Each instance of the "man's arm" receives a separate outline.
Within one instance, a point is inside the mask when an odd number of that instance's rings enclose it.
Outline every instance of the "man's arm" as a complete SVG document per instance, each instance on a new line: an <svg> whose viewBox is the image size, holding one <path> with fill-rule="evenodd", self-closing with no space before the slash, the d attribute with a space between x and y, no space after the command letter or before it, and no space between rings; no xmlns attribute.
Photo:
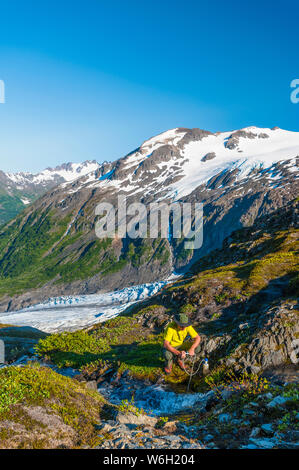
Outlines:
<svg viewBox="0 0 299 470"><path fill-rule="evenodd" d="M193 343L190 349L189 348L189 353L192 357L195 353L195 350L198 346L199 345L201 340L199 335L198 335L193 339Z"/></svg>
<svg viewBox="0 0 299 470"><path fill-rule="evenodd" d="M182 353L186 354L184 352L184 351L181 352L176 349L170 345L170 343L168 341L164 340L164 348L165 348L177 356L181 356L183 355Z"/></svg>

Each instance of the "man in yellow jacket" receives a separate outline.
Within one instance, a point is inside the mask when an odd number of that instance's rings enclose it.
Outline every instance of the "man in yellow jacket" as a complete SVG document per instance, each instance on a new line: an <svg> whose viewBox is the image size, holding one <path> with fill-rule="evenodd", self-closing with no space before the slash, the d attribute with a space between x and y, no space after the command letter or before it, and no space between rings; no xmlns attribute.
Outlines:
<svg viewBox="0 0 299 470"><path fill-rule="evenodd" d="M164 345L163 354L166 361L164 369L166 374L170 374L171 372L173 363L176 358L178 364L182 369L184 366L182 361L186 356L186 352L182 350L181 352L179 349L183 344L187 336L190 336L193 342L193 343L188 352L192 356L199 352L200 337L191 325L188 316L184 313L180 313L175 316L174 321L168 327L164 339Z"/></svg>

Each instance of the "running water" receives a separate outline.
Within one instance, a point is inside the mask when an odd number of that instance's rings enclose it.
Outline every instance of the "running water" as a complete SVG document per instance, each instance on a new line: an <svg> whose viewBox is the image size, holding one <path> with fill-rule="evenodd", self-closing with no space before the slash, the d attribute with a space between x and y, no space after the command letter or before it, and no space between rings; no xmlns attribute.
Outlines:
<svg viewBox="0 0 299 470"><path fill-rule="evenodd" d="M176 393L160 385L152 385L136 384L136 382L132 382L132 384L126 382L119 386L114 386L106 384L100 386L98 390L109 402L115 405L120 405L123 400L131 401L134 398L134 404L137 408L142 409L147 413L159 416L174 414L191 409L195 406L203 408L213 393L212 391L204 394L198 393Z"/></svg>

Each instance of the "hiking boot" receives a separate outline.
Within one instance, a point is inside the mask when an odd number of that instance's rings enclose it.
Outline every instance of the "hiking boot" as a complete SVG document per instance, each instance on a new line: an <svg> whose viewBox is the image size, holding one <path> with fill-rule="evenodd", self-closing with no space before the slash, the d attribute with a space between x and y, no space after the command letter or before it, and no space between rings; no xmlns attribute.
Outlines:
<svg viewBox="0 0 299 470"><path fill-rule="evenodd" d="M172 369L172 364L165 366L164 370L167 375L169 375L171 373Z"/></svg>

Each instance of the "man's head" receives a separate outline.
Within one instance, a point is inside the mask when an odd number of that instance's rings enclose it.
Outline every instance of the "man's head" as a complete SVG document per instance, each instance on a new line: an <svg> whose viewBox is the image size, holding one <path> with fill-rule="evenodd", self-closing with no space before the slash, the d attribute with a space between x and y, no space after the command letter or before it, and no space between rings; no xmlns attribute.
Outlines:
<svg viewBox="0 0 299 470"><path fill-rule="evenodd" d="M182 330L191 325L191 323L187 314L182 312L181 312L177 314L176 314L174 318L175 323L177 324L178 328Z"/></svg>

